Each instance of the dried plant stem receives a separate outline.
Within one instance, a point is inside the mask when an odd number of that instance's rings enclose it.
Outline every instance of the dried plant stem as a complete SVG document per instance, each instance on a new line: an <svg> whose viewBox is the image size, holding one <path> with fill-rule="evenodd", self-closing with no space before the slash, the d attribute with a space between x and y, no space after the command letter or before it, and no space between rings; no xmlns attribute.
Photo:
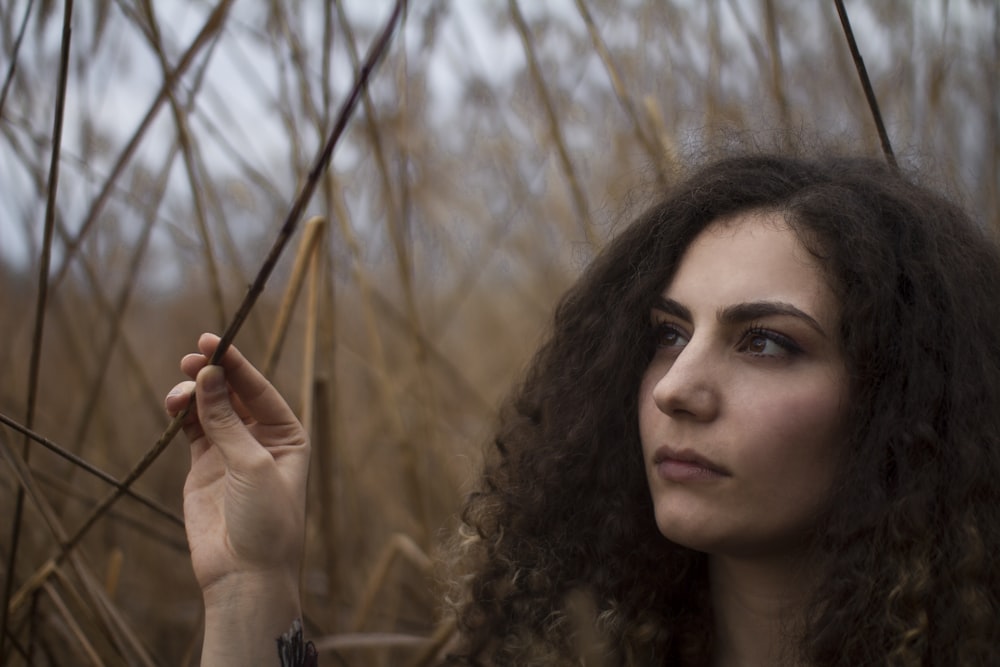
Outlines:
<svg viewBox="0 0 1000 667"><path fill-rule="evenodd" d="M325 227L325 219L316 215L305 223L302 237L294 261L291 273L270 337L262 368L264 376L273 377L295 305L311 261L321 241ZM309 423L304 418L303 423Z"/></svg>
<svg viewBox="0 0 1000 667"><path fill-rule="evenodd" d="M386 218L387 227L394 251L397 269L403 292L407 330L415 347L415 363L423 380L424 400L419 407L425 407L433 401L432 385L426 371L426 354L421 343L421 328L412 279L412 263L405 236L404 212L398 201L393 186L394 180L390 174L386 152L378 126L374 106L368 91L364 91L362 97L368 135L373 147L372 153L381 179L387 213ZM402 462L412 498L412 508L416 511L421 543L426 545L430 534L428 500L418 469L419 458L413 436L401 429L399 443L402 455ZM353 67L357 70L360 65L354 34L343 3L337 3L337 12ZM416 440L430 444L432 440L429 416L422 409L416 431ZM405 190L405 179L401 179L402 186Z"/></svg>
<svg viewBox="0 0 1000 667"><path fill-rule="evenodd" d="M670 179L670 167L654 139L650 136L644 127L635 105L629 96L622 79L607 47L599 32L587 5L585 0L575 0L579 12L589 32L593 46L605 67L615 93L630 122L635 136L639 143L643 146L655 165L658 180L661 186L666 187Z"/></svg>
<svg viewBox="0 0 1000 667"><path fill-rule="evenodd" d="M12 419L0 412L0 422L41 445L50 451L92 475L114 487L175 524L184 527L183 519L157 502L125 486L111 475L91 464L87 461Z"/></svg>
<svg viewBox="0 0 1000 667"><path fill-rule="evenodd" d="M774 0L762 0L763 4L766 40L768 44L770 57L770 81L772 93L775 98L778 109L781 127L785 130L791 129L791 113L787 95L785 91L783 65L780 41L780 33L778 27L777 13Z"/></svg>
<svg viewBox="0 0 1000 667"><path fill-rule="evenodd" d="M107 602L95 580L77 553L68 554L70 562L89 599L86 604L102 619L111 637L122 647L128 644L143 665L153 665L151 659L121 618ZM6 438L0 436L0 450L25 493L32 500L57 543L64 546L67 542L66 532L51 506L35 484L31 472L23 461L17 457L8 444ZM55 559L51 559L37 570L10 600L7 610L8 616L13 616L23 603L44 585L51 574L59 572L59 564ZM69 553L64 549L62 553Z"/></svg>
<svg viewBox="0 0 1000 667"><path fill-rule="evenodd" d="M643 102L645 113L653 129L653 133L669 165L675 170L679 162L678 151L675 143L668 129L659 103L651 96L645 96Z"/></svg>
<svg viewBox="0 0 1000 667"><path fill-rule="evenodd" d="M317 184L324 171L358 101L361 89L366 85L379 60L386 50L407 0L397 0L397 4L380 37L369 52L366 62L341 108L335 125L314 163L307 180L294 202L264 263L235 316L224 333L210 362L217 365L235 337L263 289ZM121 482L121 486L108 495L91 513L73 535L61 543L60 552L48 561L58 563L76 547L89 530L162 453L181 429L187 409L175 416L157 441ZM48 575L41 572L50 570L47 564L34 573L18 593L22 599L44 582Z"/></svg>
<svg viewBox="0 0 1000 667"><path fill-rule="evenodd" d="M70 611L53 585L47 582L42 588L66 625L70 634L82 650L90 664L101 666L105 664L91 644L75 619L75 615Z"/></svg>
<svg viewBox="0 0 1000 667"><path fill-rule="evenodd" d="M210 14L202 28L171 73L166 77L155 99L123 150L90 207L77 234L66 245L62 263L53 278L53 285L58 285L66 275L69 266L80 247L82 242L99 216L108 200L117 180L135 153L175 83L191 65L200 51L204 48L223 26L230 7L235 0L220 0Z"/></svg>
<svg viewBox="0 0 1000 667"><path fill-rule="evenodd" d="M391 567L400 556L414 565L422 572L429 573L433 565L430 559L417 543L407 536L401 533L397 533L392 536L383 549L367 581L360 601L356 609L350 628L351 632L358 632L364 627L373 606L376 597L383 587Z"/></svg>
<svg viewBox="0 0 1000 667"><path fill-rule="evenodd" d="M51 251L56 215L56 196L58 188L60 156L69 62L73 0L64 0L62 36L52 138L52 146L48 178L43 242L39 270L39 282L29 367L27 402L25 422L29 429L33 426L38 387L47 300L48 298ZM0 616L0 658L5 654L4 645L7 632L7 611L15 577L25 492L23 487L18 487L10 529L10 548L4 570L9 575L5 578ZM22 457L26 464L30 455L29 439L25 437L22 449Z"/></svg>
<svg viewBox="0 0 1000 667"><path fill-rule="evenodd" d="M447 645L457 636L457 632L456 621L451 616L442 621L437 627L429 639L425 647L421 649L410 663L408 667L427 667L438 662L440 652Z"/></svg>
<svg viewBox="0 0 1000 667"><path fill-rule="evenodd" d="M24 36L29 18L34 5L34 0L28 0L22 18L14 44L9 65L0 93L0 117L2 117L3 108L16 71L21 44Z"/></svg>
<svg viewBox="0 0 1000 667"><path fill-rule="evenodd" d="M549 126L549 135L556 149L560 164L570 191L570 197L575 214L583 228L588 243L595 249L600 248L600 242L595 234L588 204L563 138L560 121L540 68L529 28L520 10L517 0L508 0L509 10L523 46L532 80L534 81L537 93L542 103Z"/></svg>
<svg viewBox="0 0 1000 667"><path fill-rule="evenodd" d="M182 109L174 92L174 84L166 88L167 98L174 120L177 140L180 146L188 180L196 227L200 236L211 301L215 309L219 328L225 327L226 317L225 304L213 240L209 231L203 193L210 185L199 182L197 171L194 145L186 118L186 110ZM164 79L169 82L172 73L163 50L158 23L150 0L141 1L151 35L150 42L159 62ZM175 77L173 84L178 83Z"/></svg>
<svg viewBox="0 0 1000 667"><path fill-rule="evenodd" d="M112 357L117 348L123 329L122 322L136 284L138 276L158 215L147 215L117 299L113 306L109 305L106 315L110 321L108 335L96 357L95 374L85 395L86 399L71 440L71 446L75 452L82 452L84 443L95 415L111 363ZM174 148L160 176L150 204L153 211L158 208L166 189L169 174L176 152ZM101 293L96 276L88 270L92 280L94 293ZM102 303L106 301L102 295L97 300ZM71 478L76 469L72 469L70 473Z"/></svg>
<svg viewBox="0 0 1000 667"><path fill-rule="evenodd" d="M339 624L337 611L341 597L338 573L339 568L340 530L337 514L337 481L339 477L339 467L337 463L337 441L333 432L335 420L331 417L330 408L333 404L330 387L332 381L324 377L316 377L313 388L313 400L317 407L312 421L313 431L313 445L318 473L316 481L320 500L318 504L320 526L325 558L324 572L327 576L327 602L329 613L325 625L327 632L337 632Z"/></svg>
<svg viewBox="0 0 1000 667"><path fill-rule="evenodd" d="M847 12L842 0L834 0L837 11L862 87L878 133L883 153L888 163L895 167L897 163L894 154L886 129L884 125L879 107L866 67L857 45Z"/></svg>
<svg viewBox="0 0 1000 667"><path fill-rule="evenodd" d="M322 289L323 254L318 244L322 241L325 229L325 221L320 219L316 226L317 243L309 256L309 278L306 303L306 319L303 344L303 357L301 385L302 404L300 413L303 424L312 424L314 415L314 385L316 374L316 355L319 320L320 296Z"/></svg>

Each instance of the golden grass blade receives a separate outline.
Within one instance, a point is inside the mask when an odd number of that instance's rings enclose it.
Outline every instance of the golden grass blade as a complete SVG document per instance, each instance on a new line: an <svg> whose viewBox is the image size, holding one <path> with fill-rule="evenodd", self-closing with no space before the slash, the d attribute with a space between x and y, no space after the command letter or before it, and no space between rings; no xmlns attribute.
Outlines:
<svg viewBox="0 0 1000 667"><path fill-rule="evenodd" d="M861 84L879 136L882 150L887 162L894 167L898 165L886 130L884 125L879 107L866 67L857 45L847 12L842 0L834 0L837 11Z"/></svg>
<svg viewBox="0 0 1000 667"><path fill-rule="evenodd" d="M309 281L306 303L307 307L303 346L302 385L302 404L300 413L303 424L312 424L314 407L314 386L316 374L316 354L319 319L319 303L322 283L323 255L321 243L326 229L325 221L321 218L314 224L316 240L309 256Z"/></svg>
<svg viewBox="0 0 1000 667"><path fill-rule="evenodd" d="M325 220L318 215L306 221L291 273L270 337L262 368L263 374L269 378L273 377L294 308L308 269L320 242L325 228ZM300 415L304 424L309 422Z"/></svg>

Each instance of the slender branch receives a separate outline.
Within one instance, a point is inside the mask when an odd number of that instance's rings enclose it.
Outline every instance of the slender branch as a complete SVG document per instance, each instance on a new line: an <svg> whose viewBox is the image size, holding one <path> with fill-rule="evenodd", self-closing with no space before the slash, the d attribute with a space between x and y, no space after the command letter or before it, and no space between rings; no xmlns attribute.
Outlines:
<svg viewBox="0 0 1000 667"><path fill-rule="evenodd" d="M886 129L883 122L878 103L863 60L857 45L844 4L842 0L834 0L836 7L863 90L875 123L883 152L888 163L895 167L897 164Z"/></svg>
<svg viewBox="0 0 1000 667"><path fill-rule="evenodd" d="M56 214L56 196L58 185L60 154L69 64L69 55L72 31L73 0L66 0L64 6L60 60L53 124L52 147L49 170L42 248L39 271L39 287L36 303L34 327L29 367L26 424L30 428L33 424L38 385L38 380L47 301L48 297L51 250ZM4 642L7 626L7 610L13 585L24 506L25 490L18 486L11 526L11 545L6 564L6 577L0 611L0 656L4 656ZM27 437L23 446L22 458L27 462L30 450Z"/></svg>
<svg viewBox="0 0 1000 667"><path fill-rule="evenodd" d="M122 485L115 477L93 465L81 457L73 453L5 415L0 412L0 422L8 427L34 441L50 451L117 489L177 525L183 527L184 519L155 501Z"/></svg>

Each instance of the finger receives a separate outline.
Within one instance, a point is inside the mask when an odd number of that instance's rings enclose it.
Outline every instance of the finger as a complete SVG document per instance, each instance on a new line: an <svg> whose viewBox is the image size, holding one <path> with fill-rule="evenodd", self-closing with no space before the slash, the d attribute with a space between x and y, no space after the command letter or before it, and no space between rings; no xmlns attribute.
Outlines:
<svg viewBox="0 0 1000 667"><path fill-rule="evenodd" d="M197 390L195 395L200 425L207 439L219 449L230 468L240 468L242 463L248 464L260 454L266 454L262 446L252 437L242 419L235 411L229 397L224 369L219 366L206 366L197 376Z"/></svg>
<svg viewBox="0 0 1000 667"><path fill-rule="evenodd" d="M172 417L176 416L181 411L188 406L195 389L195 383L192 381L184 381L174 386L166 396L164 402L164 407L167 413Z"/></svg>
<svg viewBox="0 0 1000 667"><path fill-rule="evenodd" d="M193 353L184 356L180 363L181 371L186 375L193 380L197 375L200 370L208 364L208 360L205 355L198 353Z"/></svg>
<svg viewBox="0 0 1000 667"><path fill-rule="evenodd" d="M296 416L277 390L271 384L234 346L229 346L220 361L229 384L238 400L247 411L246 415L263 425L289 425L298 423ZM203 334L199 340L199 348L206 357L212 357L220 339L213 334Z"/></svg>

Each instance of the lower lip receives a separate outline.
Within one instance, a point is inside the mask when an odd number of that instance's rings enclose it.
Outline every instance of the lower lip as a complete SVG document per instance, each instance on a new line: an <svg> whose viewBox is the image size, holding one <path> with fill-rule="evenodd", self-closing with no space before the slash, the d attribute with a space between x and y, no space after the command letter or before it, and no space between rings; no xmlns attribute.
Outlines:
<svg viewBox="0 0 1000 667"><path fill-rule="evenodd" d="M726 476L717 471L696 463L667 459L656 464L657 473L663 479L675 482L688 482L717 481Z"/></svg>

